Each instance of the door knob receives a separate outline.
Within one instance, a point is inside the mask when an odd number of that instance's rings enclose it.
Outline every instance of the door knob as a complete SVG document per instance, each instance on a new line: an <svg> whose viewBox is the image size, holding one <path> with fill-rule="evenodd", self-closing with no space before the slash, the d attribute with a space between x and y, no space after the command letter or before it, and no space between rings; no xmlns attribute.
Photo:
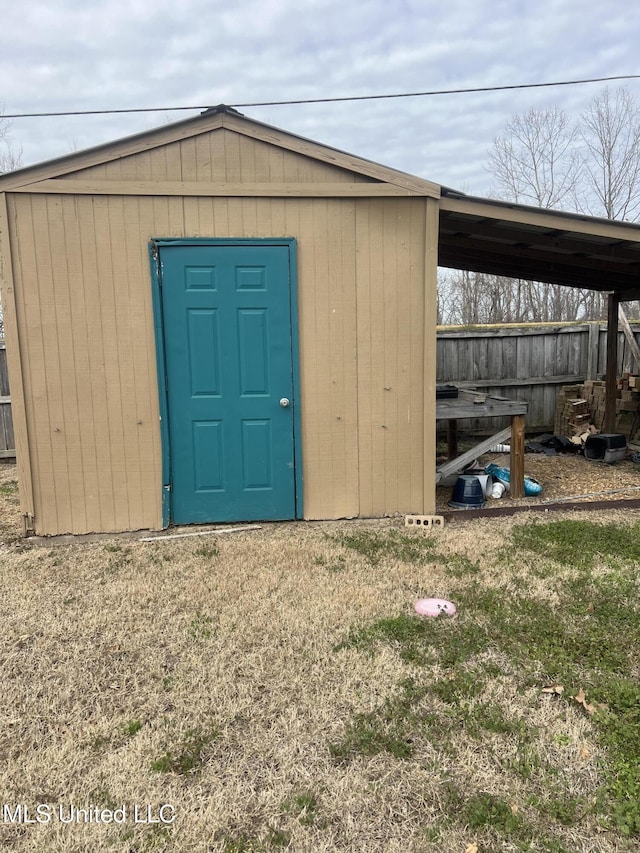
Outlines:
<svg viewBox="0 0 640 853"><path fill-rule="evenodd" d="M279 402L281 407L285 408L289 407L290 403L289 399L285 397L282 397Z"/></svg>

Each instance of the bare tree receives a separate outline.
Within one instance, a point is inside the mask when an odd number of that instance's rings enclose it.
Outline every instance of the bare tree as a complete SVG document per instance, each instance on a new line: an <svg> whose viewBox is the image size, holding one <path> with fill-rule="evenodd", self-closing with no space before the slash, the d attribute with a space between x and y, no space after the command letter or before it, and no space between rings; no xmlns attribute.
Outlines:
<svg viewBox="0 0 640 853"><path fill-rule="evenodd" d="M543 111L531 110L523 115L517 115L507 123L504 134L496 138L489 156L489 169L498 181L498 194L512 201L548 208L558 207L574 196L579 178L580 162L576 149L577 132L562 109L556 107Z"/></svg>
<svg viewBox="0 0 640 853"><path fill-rule="evenodd" d="M582 118L579 128L579 135L584 147L582 158L582 208L586 212L608 218L636 221L640 212L640 110L636 101L624 87L614 92L607 88L594 98Z"/></svg>
<svg viewBox="0 0 640 853"><path fill-rule="evenodd" d="M576 124L558 107L517 115L508 122L502 135L496 138L489 156L488 168L497 180L492 194L506 200L547 208L559 208L611 218L635 221L640 217L640 107L626 89L613 91L606 89L595 97ZM606 297L598 292L532 282L515 282L508 279L497 285L495 277L475 275L472 280L479 293L475 298L469 292L469 278L450 279L452 314L491 315L493 322L520 322L526 320L601 319L606 316ZM469 306L465 307L454 295L457 289L464 293Z"/></svg>
<svg viewBox="0 0 640 853"><path fill-rule="evenodd" d="M6 172L12 171L18 168L22 163L22 149L14 147L11 137L11 122L2 118L2 110L0 110L0 174Z"/></svg>
<svg viewBox="0 0 640 853"><path fill-rule="evenodd" d="M466 271L444 273L439 282L439 323L469 325L499 323L556 322L568 319L586 319L592 315L594 292L572 288L564 288L546 283L534 282Z"/></svg>
<svg viewBox="0 0 640 853"><path fill-rule="evenodd" d="M581 161L578 150L579 134L564 111L557 107L546 110L531 110L524 114L514 116L506 125L504 134L496 138L489 156L489 169L498 182L492 194L508 200L545 208L575 207L575 200L581 177ZM488 286L492 292L501 291L501 300L493 298L492 322L558 321L564 319L576 319L585 295L572 294L564 287L536 282L517 281L490 276L476 279L476 285L482 289Z"/></svg>

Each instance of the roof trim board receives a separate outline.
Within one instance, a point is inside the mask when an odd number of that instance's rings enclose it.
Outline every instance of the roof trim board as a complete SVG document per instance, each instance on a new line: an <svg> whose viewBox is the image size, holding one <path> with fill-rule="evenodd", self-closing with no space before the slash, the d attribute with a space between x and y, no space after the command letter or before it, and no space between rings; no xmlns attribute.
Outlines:
<svg viewBox="0 0 640 853"><path fill-rule="evenodd" d="M73 180L58 178L44 180L14 188L11 192L26 193L153 196L226 197L391 197L424 197L424 193L386 183L310 183L245 183L124 180Z"/></svg>

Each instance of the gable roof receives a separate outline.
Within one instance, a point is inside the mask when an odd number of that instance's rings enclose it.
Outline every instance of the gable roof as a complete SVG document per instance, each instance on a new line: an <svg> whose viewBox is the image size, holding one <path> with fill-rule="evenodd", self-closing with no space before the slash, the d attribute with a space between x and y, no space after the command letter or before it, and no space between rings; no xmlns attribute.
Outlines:
<svg viewBox="0 0 640 853"><path fill-rule="evenodd" d="M407 194L439 198L440 186L432 182L319 143L244 116L230 107L220 105L205 111L198 116L150 130L48 161L23 168L0 176L0 192L23 188L38 182L62 177L76 171L116 160L223 128L352 172L405 190Z"/></svg>

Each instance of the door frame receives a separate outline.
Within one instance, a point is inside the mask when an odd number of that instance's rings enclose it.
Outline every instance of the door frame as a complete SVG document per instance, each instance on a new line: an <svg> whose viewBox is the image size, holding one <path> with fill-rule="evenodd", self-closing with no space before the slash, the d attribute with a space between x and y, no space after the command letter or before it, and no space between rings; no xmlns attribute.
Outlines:
<svg viewBox="0 0 640 853"><path fill-rule="evenodd" d="M289 304L291 341L293 401L293 432L295 507L295 519L303 519L303 480L301 434L299 347L297 284L297 243L295 238L152 238L149 242L149 253L151 269L152 299L159 397L161 448L162 456L162 524L164 529L172 523L171 451L168 414L169 409L164 330L164 316L162 294L161 248L173 246L205 246L226 247L255 245L260 246L286 246L289 251Z"/></svg>

